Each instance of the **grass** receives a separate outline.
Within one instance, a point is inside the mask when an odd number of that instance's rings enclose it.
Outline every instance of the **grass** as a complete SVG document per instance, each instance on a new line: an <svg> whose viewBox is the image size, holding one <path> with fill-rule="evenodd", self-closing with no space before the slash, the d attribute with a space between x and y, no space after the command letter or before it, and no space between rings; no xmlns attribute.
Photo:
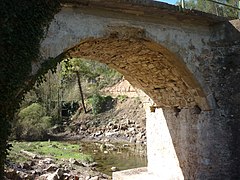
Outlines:
<svg viewBox="0 0 240 180"><path fill-rule="evenodd" d="M128 97L127 95L118 95L117 98L119 102L121 102L125 101Z"/></svg>
<svg viewBox="0 0 240 180"><path fill-rule="evenodd" d="M22 150L28 151L33 153L39 155L46 157L51 157L57 160L61 160L65 159L67 160L71 158L73 158L80 161L91 162L93 161L93 159L90 155L84 154L79 151L80 147L79 145L65 142L58 142L54 141L50 142L46 141L30 142L17 142L15 141L10 143L14 146L13 147L9 154L9 159L15 162L23 162L28 160L28 158L19 152Z"/></svg>

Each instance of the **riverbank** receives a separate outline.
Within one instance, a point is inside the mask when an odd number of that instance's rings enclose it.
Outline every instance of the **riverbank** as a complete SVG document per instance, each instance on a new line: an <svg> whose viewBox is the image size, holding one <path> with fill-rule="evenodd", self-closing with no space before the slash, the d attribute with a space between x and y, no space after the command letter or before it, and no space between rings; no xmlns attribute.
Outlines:
<svg viewBox="0 0 240 180"><path fill-rule="evenodd" d="M144 166L146 165L146 148L139 146L137 147L132 145L126 144L95 143L91 142L54 142L49 141L45 142L12 142L13 148L9 156L6 171L6 179L40 179L44 180L69 179L98 180L111 179L111 172L113 171L122 170Z"/></svg>
<svg viewBox="0 0 240 180"><path fill-rule="evenodd" d="M142 104L137 97L130 98L124 95L114 99L114 106L110 109L102 113L95 115L91 113L86 114L82 112L75 115L64 124L55 126L49 130L49 141L44 143L50 143L48 144L41 144L36 145L37 142L26 142L24 147L19 148L10 152L10 157L7 164L6 173L6 179L73 179L94 180L111 179L111 175L112 171L129 169L144 166L146 166L146 150L145 146L146 142L145 112ZM89 153L91 154L92 161L85 162L78 157L74 157L74 153L70 152L69 157L65 158L54 157L54 152L59 152L59 154L66 154L65 150L69 148L66 144L63 146L58 144L54 144L54 141L67 142L71 142L79 147L72 152L82 153L85 155ZM29 157L26 152L35 153L37 158ZM44 155L40 149L44 146L47 151ZM21 144L21 142L13 142L14 147ZM90 149L89 147L90 142L92 147ZM27 159L22 159L22 157L27 157ZM117 145L113 143L121 143Z"/></svg>
<svg viewBox="0 0 240 180"><path fill-rule="evenodd" d="M50 138L54 140L77 140L109 142L121 142L137 144L146 144L146 118L145 111L142 104L138 98L123 97L121 98L116 98L113 108L105 112L95 115L88 113L86 114L82 113L72 118L68 125L62 126L56 126L52 128L50 134Z"/></svg>
<svg viewBox="0 0 240 180"><path fill-rule="evenodd" d="M73 179L96 180L102 180L109 179L111 177L96 170L96 163L90 154L85 154L81 152L81 146L77 144L73 144L65 142L52 142L48 141L46 142L12 142L13 147L10 153L5 173L6 179L28 179L51 180L64 179L68 180Z"/></svg>

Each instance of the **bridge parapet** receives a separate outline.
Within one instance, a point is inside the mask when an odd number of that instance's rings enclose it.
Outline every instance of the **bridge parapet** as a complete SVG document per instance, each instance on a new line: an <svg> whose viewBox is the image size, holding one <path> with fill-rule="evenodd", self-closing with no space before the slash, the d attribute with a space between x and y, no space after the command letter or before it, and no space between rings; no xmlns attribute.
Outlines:
<svg viewBox="0 0 240 180"><path fill-rule="evenodd" d="M196 10L183 9L179 6L171 5L163 2L159 2L146 0L138 0L140 1L132 0L117 0L119 1L111 0L97 0L99 1L93 0L62 0L63 6L80 8L87 9L85 12L98 13L102 14L104 17L103 11L114 12L112 15L121 13L126 15L124 16L133 15L131 18L141 18L145 18L152 19L153 22L162 19L167 19L171 21L176 21L180 23L202 24L209 25L218 23L226 21L226 18L222 17Z"/></svg>

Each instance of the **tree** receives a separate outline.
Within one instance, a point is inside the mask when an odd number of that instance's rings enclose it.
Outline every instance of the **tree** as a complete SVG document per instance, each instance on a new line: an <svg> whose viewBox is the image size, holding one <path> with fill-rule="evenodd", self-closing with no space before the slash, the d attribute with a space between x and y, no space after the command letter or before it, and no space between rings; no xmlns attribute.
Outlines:
<svg viewBox="0 0 240 180"><path fill-rule="evenodd" d="M1 26L0 31L0 35L1 39L0 44L0 91L1 95L0 100L0 170L0 179L3 179L5 159L8 153L7 151L10 146L7 140L11 130L10 122L12 121L14 114L19 107L25 93L31 89L37 77L33 77L30 81L29 75L32 70L32 62L38 61L40 52L39 48L41 41L44 37L46 32L46 28L53 18L56 13L60 10L60 0L37 0L39 1L31 0L2 0L0 8L0 22ZM42 75L39 71L38 77Z"/></svg>
<svg viewBox="0 0 240 180"><path fill-rule="evenodd" d="M64 77L76 77L78 83L80 95L85 113L86 111L84 101L84 92L83 94L81 79L90 80L94 81L95 85L92 92L90 94L91 97L93 93L94 94L98 94L100 89L106 86L110 86L114 84L119 81L122 77L122 75L115 71L116 70L111 69L106 65L95 61L83 59L81 58L73 58L71 59L66 59L61 63L62 65L62 73Z"/></svg>
<svg viewBox="0 0 240 180"><path fill-rule="evenodd" d="M63 76L67 77L69 76L73 76L74 73L76 76L79 88L79 91L82 103L83 108L85 113L87 113L86 107L85 105L83 92L81 83L80 74L80 73L84 71L84 66L82 65L82 61L80 59L74 58L71 60L64 60L62 64L62 70Z"/></svg>
<svg viewBox="0 0 240 180"><path fill-rule="evenodd" d="M80 93L82 103L83 107L85 113L87 113L86 107L85 106L83 93L82 89L80 76L79 71L75 71L76 75L77 75L77 79Z"/></svg>
<svg viewBox="0 0 240 180"><path fill-rule="evenodd" d="M39 104L38 103L34 103L29 106L21 110L18 115L19 119L16 126L14 127L19 130L15 132L18 133L18 137L22 139L31 140L41 140L45 137L47 133L47 129L51 126L51 122L52 118L51 117L46 115L46 109Z"/></svg>
<svg viewBox="0 0 240 180"><path fill-rule="evenodd" d="M54 73L53 73L49 70L47 74L45 75L46 81L45 81L40 84L36 83L33 88L29 92L25 94L24 101L21 102L20 110L29 106L33 103L37 103L44 107L46 110L47 115L52 117L52 125L56 124L61 123L60 114L59 108L60 104L59 102L61 98L60 96L61 94L61 76L59 71L60 67L60 65L59 65L56 72ZM11 125L15 126L18 120L16 119Z"/></svg>
<svg viewBox="0 0 240 180"><path fill-rule="evenodd" d="M209 13L218 15L219 16L223 16L227 17L231 19L235 19L238 18L238 14L239 10L236 9L228 6L222 5L225 4L236 7L237 9L238 5L238 0L218 0L220 1L214 0L216 1L223 4L219 4L210 0L189 0L185 2L185 7L188 9L194 9Z"/></svg>

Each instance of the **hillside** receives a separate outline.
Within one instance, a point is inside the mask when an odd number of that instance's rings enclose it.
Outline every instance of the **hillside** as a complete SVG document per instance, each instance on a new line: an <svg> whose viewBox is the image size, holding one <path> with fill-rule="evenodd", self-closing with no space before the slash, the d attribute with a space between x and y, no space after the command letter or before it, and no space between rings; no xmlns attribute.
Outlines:
<svg viewBox="0 0 240 180"><path fill-rule="evenodd" d="M114 99L114 103L113 108L105 112L95 115L88 113L89 114L82 113L79 115L72 118L72 121L69 126L65 126L64 131L60 132L56 130L60 127L55 126L52 130L54 137L57 138L57 137L66 140L82 140L105 141L117 142L146 143L146 138L145 121L146 123L145 115L145 111L142 104L139 99L134 97L119 96Z"/></svg>

